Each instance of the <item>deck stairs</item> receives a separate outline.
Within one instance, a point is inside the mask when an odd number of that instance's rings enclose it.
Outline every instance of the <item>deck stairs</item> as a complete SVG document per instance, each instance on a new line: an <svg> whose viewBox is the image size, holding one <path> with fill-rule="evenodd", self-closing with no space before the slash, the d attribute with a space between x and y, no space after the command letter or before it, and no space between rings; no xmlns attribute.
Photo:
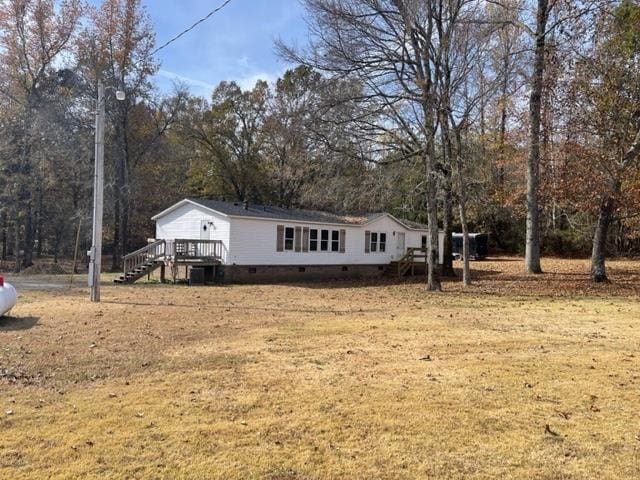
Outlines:
<svg viewBox="0 0 640 480"><path fill-rule="evenodd" d="M396 261L389 262L386 272L388 276L396 276L400 279L406 276L413 276L417 274L426 274L427 248L417 248L413 247L407 249L407 251L403 257Z"/></svg>
<svg viewBox="0 0 640 480"><path fill-rule="evenodd" d="M129 283L133 283L144 276L149 274L158 268L165 264L163 261L149 261L141 265L140 265L133 270L130 270L114 279L114 283L120 283L118 284Z"/></svg>
<svg viewBox="0 0 640 480"><path fill-rule="evenodd" d="M164 260L166 253L166 240L158 240L124 257L124 273L112 281L119 284L132 283L155 270L165 264Z"/></svg>
<svg viewBox="0 0 640 480"><path fill-rule="evenodd" d="M144 247L123 257L123 274L113 280L117 284L130 284L161 267L160 281L164 281L165 267L168 267L171 271L174 283L176 279L178 267L182 266L186 268L221 265L224 244L219 240L191 239L161 239L152 242Z"/></svg>

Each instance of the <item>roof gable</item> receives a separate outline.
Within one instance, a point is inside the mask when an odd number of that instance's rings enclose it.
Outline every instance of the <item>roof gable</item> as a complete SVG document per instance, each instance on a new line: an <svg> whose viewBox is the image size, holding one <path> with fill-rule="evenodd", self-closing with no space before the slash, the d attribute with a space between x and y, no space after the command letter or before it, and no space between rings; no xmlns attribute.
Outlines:
<svg viewBox="0 0 640 480"><path fill-rule="evenodd" d="M213 210L216 213L226 216L224 213L216 211L199 203L199 202L189 198L183 199L157 214L151 217L151 220L155 221L164 216L168 214L185 205L190 204L196 206L203 207L209 210Z"/></svg>
<svg viewBox="0 0 640 480"><path fill-rule="evenodd" d="M374 223L378 220L382 218L389 218L395 223L406 229L411 230L421 230L427 231L427 225L422 224L404 219L400 219L391 214L387 213L382 213L373 218L372 218L367 222L363 225L368 225Z"/></svg>

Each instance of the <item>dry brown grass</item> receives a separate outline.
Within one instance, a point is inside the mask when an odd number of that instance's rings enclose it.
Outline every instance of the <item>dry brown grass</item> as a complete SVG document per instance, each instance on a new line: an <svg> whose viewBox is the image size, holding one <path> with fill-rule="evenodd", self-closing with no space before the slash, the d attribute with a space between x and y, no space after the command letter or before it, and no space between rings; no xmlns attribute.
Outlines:
<svg viewBox="0 0 640 480"><path fill-rule="evenodd" d="M104 286L102 305L89 304L84 289L24 290L13 318L0 321L0 478L114 478L328 479L333 478L525 478L576 479L640 477L640 351L640 305L637 300L640 262L612 262L612 285L589 286L584 261L547 260L542 267L553 272L534 278L520 276L521 261L474 262L479 282L467 291L450 281L442 294L426 294L420 282L276 286L237 286L194 288L156 285Z"/></svg>

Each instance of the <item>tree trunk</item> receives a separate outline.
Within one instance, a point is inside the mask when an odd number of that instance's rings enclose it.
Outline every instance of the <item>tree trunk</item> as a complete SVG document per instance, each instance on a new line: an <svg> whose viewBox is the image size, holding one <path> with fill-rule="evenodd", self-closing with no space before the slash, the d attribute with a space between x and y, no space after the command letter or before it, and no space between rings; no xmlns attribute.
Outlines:
<svg viewBox="0 0 640 480"><path fill-rule="evenodd" d="M449 127L449 121L448 112L450 108L450 102L448 92L449 86L448 75L445 73L442 98L443 107L439 111L442 148L442 184L444 196L443 201L443 262L441 266L440 272L443 277L455 277L455 272L453 268L453 252L452 239L453 227L452 174L453 150ZM444 72L449 70L443 67Z"/></svg>
<svg viewBox="0 0 640 480"><path fill-rule="evenodd" d="M599 209L599 213L593 239L591 262L591 279L595 282L603 282L607 280L605 261L606 255L606 244L609 228L613 220L616 197L620 191L621 185L619 181L611 178L610 185L610 190L602 198Z"/></svg>
<svg viewBox="0 0 640 480"><path fill-rule="evenodd" d="M25 235L24 246L23 267L27 268L33 264L32 260L33 256L34 237L34 233L33 210L31 205L31 201L27 201L26 215L25 220Z"/></svg>
<svg viewBox="0 0 640 480"><path fill-rule="evenodd" d="M114 236L112 256L112 264L111 268L114 272L120 269L122 256L126 253L125 250L128 242L129 196L128 169L128 154L126 142L126 134L127 128L126 119L120 122L116 131L117 141L115 171L114 210ZM126 115L126 111L122 111L120 115Z"/></svg>
<svg viewBox="0 0 640 480"><path fill-rule="evenodd" d="M438 259L438 234L439 236L437 217L436 190L436 181L433 169L433 157L431 153L425 154L425 164L427 199L427 220L429 233L427 241L427 285L426 287L428 291L441 291L441 286L437 271Z"/></svg>
<svg viewBox="0 0 640 480"><path fill-rule="evenodd" d="M43 251L43 242L44 216L43 212L44 206L44 187L43 183L44 181L40 175L38 180L37 195L37 210L35 218L36 218L36 229L35 238L37 242L37 246L36 253L37 258L41 258Z"/></svg>
<svg viewBox="0 0 640 480"><path fill-rule="evenodd" d="M15 221L14 232L14 254L15 260L14 269L14 273L19 273L21 269L21 265L20 250L21 244L20 231L21 231L19 218L18 207L15 207L16 210L14 214Z"/></svg>
<svg viewBox="0 0 640 480"><path fill-rule="evenodd" d="M608 231L613 216L614 202L613 198L608 195L602 201L599 210L599 215L594 234L593 240L591 262L591 279L595 282L603 282L607 280L605 261L606 253L606 243Z"/></svg>
<svg viewBox="0 0 640 480"><path fill-rule="evenodd" d="M128 187L127 185L126 190L123 194L123 203L121 207L121 220L120 224L121 230L121 248L118 260L120 266L122 257L129 252L129 211L130 207L128 191Z"/></svg>
<svg viewBox="0 0 640 480"><path fill-rule="evenodd" d="M466 207L466 193L461 190L459 202L459 208L461 225L463 237L463 286L470 286L472 282L470 272L469 236Z"/></svg>
<svg viewBox="0 0 640 480"><path fill-rule="evenodd" d="M114 271L117 271L120 265L120 261L119 250L121 240L120 237L120 221L121 217L120 212L121 207L120 204L120 198L117 186L114 192L114 203L113 232L112 255L112 265L111 269Z"/></svg>
<svg viewBox="0 0 640 480"><path fill-rule="evenodd" d="M594 234L592 247L591 268L591 279L595 282L602 282L607 280L605 261L606 255L606 242L609 227L613 219L616 198L620 191L621 187L621 181L613 177L610 181L610 189L608 193L604 195L600 204L598 220ZM630 147L624 154L622 164L619 168L619 175L629 164L637 159L640 155L640 131L639 129Z"/></svg>
<svg viewBox="0 0 640 480"><path fill-rule="evenodd" d="M23 127L19 158L18 173L16 176L17 190L18 193L15 200L15 210L16 230L15 234L16 248L16 262L15 271L19 272L22 267L28 267L32 264L31 258L33 243L31 195L32 170L31 145L31 114L32 110L31 103L33 99L30 94L27 99L27 104L22 123ZM21 247L24 252L21 257Z"/></svg>
<svg viewBox="0 0 640 480"><path fill-rule="evenodd" d="M469 259L469 236L467 214L467 186L465 180L464 160L462 156L463 149L461 132L459 128L454 128L455 150L455 162L452 157L453 173L457 188L460 220L463 236L463 286L470 286L472 282L471 279Z"/></svg>
<svg viewBox="0 0 640 480"><path fill-rule="evenodd" d="M443 263L441 266L441 275L444 277L456 277L453 265L453 247L452 243L453 223L453 209L451 175L449 171L445 173L443 211L443 231L444 235L443 244Z"/></svg>
<svg viewBox="0 0 640 480"><path fill-rule="evenodd" d="M536 25L534 67L529 107L530 111L530 148L527 163L527 206L525 260L525 272L535 274L542 273L540 262L539 194L540 133L541 123L541 111L545 55L546 28L549 12L548 0L538 0L538 5Z"/></svg>
<svg viewBox="0 0 640 480"><path fill-rule="evenodd" d="M501 88L501 106L500 119L499 142L499 149L497 175L496 181L498 194L499 203L504 203L505 181L505 173L504 165L506 154L506 140L507 118L507 97L509 82L508 84L509 77L508 73L509 69L510 52L506 50L503 59L503 76Z"/></svg>
<svg viewBox="0 0 640 480"><path fill-rule="evenodd" d="M1 260L5 261L7 258L7 217L5 212L3 212L2 215L2 241Z"/></svg>

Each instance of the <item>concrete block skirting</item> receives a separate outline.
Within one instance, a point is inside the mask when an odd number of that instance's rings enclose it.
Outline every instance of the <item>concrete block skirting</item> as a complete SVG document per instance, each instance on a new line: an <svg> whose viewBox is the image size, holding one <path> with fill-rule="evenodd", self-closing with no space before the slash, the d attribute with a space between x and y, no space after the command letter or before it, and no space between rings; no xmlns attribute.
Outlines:
<svg viewBox="0 0 640 480"><path fill-rule="evenodd" d="M259 265L254 266L227 265L223 267L223 283L258 283L281 282L294 282L315 281L346 278L379 277L385 274L387 265L306 265L302 266L296 265L279 266Z"/></svg>

